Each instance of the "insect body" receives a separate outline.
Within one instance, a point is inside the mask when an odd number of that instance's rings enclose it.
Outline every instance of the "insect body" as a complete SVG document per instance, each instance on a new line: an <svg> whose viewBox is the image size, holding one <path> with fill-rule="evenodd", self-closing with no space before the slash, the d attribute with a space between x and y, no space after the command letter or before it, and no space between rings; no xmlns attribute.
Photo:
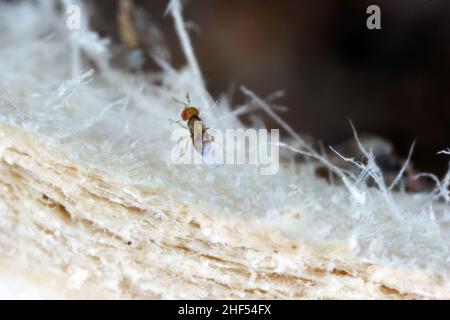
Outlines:
<svg viewBox="0 0 450 320"><path fill-rule="evenodd" d="M187 122L187 128L189 129L193 145L196 150L202 155L204 155L205 147L212 142L213 142L213 138L209 135L203 121L200 117L200 113L199 109L191 105L189 94L187 94L186 97L187 103L178 100L173 98L175 102L182 104L184 108L181 114L181 120Z"/></svg>

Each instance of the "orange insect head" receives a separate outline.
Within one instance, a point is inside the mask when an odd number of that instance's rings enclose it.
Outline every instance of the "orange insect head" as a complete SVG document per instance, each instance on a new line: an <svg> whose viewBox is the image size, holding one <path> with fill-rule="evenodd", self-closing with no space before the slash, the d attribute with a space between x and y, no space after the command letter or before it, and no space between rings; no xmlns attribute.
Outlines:
<svg viewBox="0 0 450 320"><path fill-rule="evenodd" d="M187 107L182 111L181 116L182 120L184 121L188 121L191 117L200 115L199 114L199 112L197 108L193 107Z"/></svg>

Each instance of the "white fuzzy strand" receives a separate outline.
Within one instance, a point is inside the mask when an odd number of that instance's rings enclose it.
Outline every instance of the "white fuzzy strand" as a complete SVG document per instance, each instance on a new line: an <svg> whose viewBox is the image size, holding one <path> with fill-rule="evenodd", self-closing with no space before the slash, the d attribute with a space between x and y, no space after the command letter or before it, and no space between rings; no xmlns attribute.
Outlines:
<svg viewBox="0 0 450 320"><path fill-rule="evenodd" d="M182 8L181 4L179 0L171 0L167 8L166 12L170 12L174 20L175 26L176 31L180 41L183 51L187 60L189 68L193 76L198 84L199 85L195 87L201 89L197 92L202 100L203 106L207 110L212 104L212 100L208 93L206 89L201 71L198 63L194 53L193 47L190 40L184 21L182 17Z"/></svg>

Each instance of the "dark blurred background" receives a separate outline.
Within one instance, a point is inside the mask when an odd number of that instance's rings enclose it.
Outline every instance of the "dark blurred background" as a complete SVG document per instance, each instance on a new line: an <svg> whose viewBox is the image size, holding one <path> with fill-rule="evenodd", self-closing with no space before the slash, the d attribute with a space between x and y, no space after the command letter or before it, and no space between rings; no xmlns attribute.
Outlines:
<svg viewBox="0 0 450 320"><path fill-rule="evenodd" d="M348 118L352 120L360 133L371 133L386 138L394 144L399 154L406 156L413 140L418 139L412 162L420 171L429 171L442 175L447 168L448 159L435 153L450 146L450 0L391 0L379 1L349 0L310 1L282 0L191 0L186 3L184 17L189 22L191 37L209 89L215 96L227 90L233 84L246 86L263 97L279 89L285 89L286 95L276 103L291 107L289 111L282 115L298 132L311 135L327 145L340 143L351 136ZM162 0L134 0L136 4L146 9L154 23L161 26L172 56L172 65L182 66L185 62L169 16L163 17L167 2ZM117 38L117 1L96 0L96 4L102 17L97 21L102 33ZM382 30L366 29L366 8L372 4L380 5ZM244 98L237 89L234 102L242 102ZM268 127L278 127L268 120Z"/></svg>

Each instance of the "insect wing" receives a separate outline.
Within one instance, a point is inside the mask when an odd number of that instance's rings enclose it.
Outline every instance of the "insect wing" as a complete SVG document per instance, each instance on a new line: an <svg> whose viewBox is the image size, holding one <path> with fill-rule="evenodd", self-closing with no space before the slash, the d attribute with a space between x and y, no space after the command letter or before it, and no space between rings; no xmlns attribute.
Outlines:
<svg viewBox="0 0 450 320"><path fill-rule="evenodd" d="M216 166L223 165L224 163L224 156L223 149L219 144L212 142L208 143L203 146L203 156L202 154L204 164L211 166Z"/></svg>

